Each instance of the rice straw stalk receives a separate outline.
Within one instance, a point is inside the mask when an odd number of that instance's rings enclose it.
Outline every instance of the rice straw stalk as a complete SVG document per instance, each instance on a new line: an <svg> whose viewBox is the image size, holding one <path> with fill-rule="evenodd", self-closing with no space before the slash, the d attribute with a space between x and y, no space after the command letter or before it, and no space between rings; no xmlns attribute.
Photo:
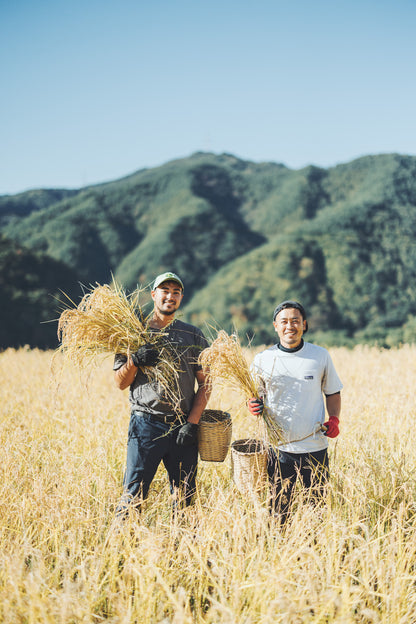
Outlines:
<svg viewBox="0 0 416 624"><path fill-rule="evenodd" d="M165 340L166 332L155 332L150 330L149 325L150 315L144 316L139 301L140 296L144 289L138 289L129 295L113 280L112 285L98 285L85 294L78 306L66 309L61 313L58 323L58 337L61 343L58 349L79 366L91 365L98 354L120 354L128 356L147 342L153 345L159 350L160 360L155 367L143 367L143 371L151 381L157 381L162 387L166 397L173 406L175 411L179 411L180 393L178 386L178 372L175 362L175 355L171 345Z"/></svg>
<svg viewBox="0 0 416 624"><path fill-rule="evenodd" d="M236 334L228 335L224 330L220 330L216 338L211 345L200 354L199 361L210 383L229 388L243 394L245 400L258 396L261 385L255 375L251 373L238 338ZM284 440L283 432L276 422L269 410L264 406L262 416L270 442L274 444L281 444Z"/></svg>

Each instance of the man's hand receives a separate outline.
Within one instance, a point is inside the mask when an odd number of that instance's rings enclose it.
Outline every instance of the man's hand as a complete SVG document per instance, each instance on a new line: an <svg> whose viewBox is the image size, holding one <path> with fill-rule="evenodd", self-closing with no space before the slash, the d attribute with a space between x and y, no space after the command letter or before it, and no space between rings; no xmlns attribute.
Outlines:
<svg viewBox="0 0 416 624"><path fill-rule="evenodd" d="M335 416L330 416L327 422L324 423L323 427L326 428L324 435L328 437L333 438L337 437L339 434L339 419Z"/></svg>
<svg viewBox="0 0 416 624"><path fill-rule="evenodd" d="M254 397L248 400L248 408L251 414L256 416L260 416L262 414L264 407L263 399Z"/></svg>
<svg viewBox="0 0 416 624"><path fill-rule="evenodd" d="M149 343L147 343L142 346L135 352L131 354L131 358L133 363L136 367L145 366L154 366L158 363L159 359L159 354L157 350Z"/></svg>
<svg viewBox="0 0 416 624"><path fill-rule="evenodd" d="M198 439L197 438L198 425L190 422L186 422L179 430L176 440L176 443L180 446L188 447L192 445L197 444Z"/></svg>

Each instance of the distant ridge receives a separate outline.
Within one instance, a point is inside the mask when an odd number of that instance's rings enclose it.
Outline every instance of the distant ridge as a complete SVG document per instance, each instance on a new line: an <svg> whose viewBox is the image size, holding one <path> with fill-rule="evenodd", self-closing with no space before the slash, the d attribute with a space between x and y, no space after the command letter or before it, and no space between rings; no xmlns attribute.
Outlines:
<svg viewBox="0 0 416 624"><path fill-rule="evenodd" d="M397 154L370 155L326 169L312 165L296 171L278 163L254 163L229 154L196 153L154 168L140 170L121 179L75 190L37 190L15 195L0 196L0 226L9 261L8 265L0 255L1 284L8 286L2 320L9 318L15 280L7 273L13 246L51 263L55 286L59 284L62 266L69 272L72 292L82 293L78 283L89 284L109 282L112 273L127 289L134 289L138 283L148 284L156 274L168 268L180 274L186 285L183 317L201 326L236 328L245 339L246 333L256 344L274 341L271 313L277 301L290 297L302 300L310 316L310 338L330 345L363 342L392 346L416 340L416 157ZM23 342L35 346L56 346L56 337L39 340L39 322L46 315L56 319L56 310L45 304L42 314L34 311L32 332ZM30 290L47 293L52 288L39 264L37 277L27 281L25 309L30 305ZM1 343L1 347L22 345L21 331L14 329ZM13 317L19 327L19 314L14 307ZM28 328L27 314L21 321Z"/></svg>

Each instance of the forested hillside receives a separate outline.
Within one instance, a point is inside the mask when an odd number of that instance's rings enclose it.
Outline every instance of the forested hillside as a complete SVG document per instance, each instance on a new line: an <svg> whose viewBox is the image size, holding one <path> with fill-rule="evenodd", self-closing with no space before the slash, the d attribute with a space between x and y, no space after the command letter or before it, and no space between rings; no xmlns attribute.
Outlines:
<svg viewBox="0 0 416 624"><path fill-rule="evenodd" d="M74 271L63 263L38 252L33 252L6 238L0 234L0 348L29 345L45 348L55 345L57 325L55 321L63 307L71 304L67 297L77 298L80 290Z"/></svg>
<svg viewBox="0 0 416 624"><path fill-rule="evenodd" d="M310 339L329 344L375 343L388 346L416 339L416 251L414 242L416 231L416 158L392 154L366 157L328 169L311 166L297 171L280 164L247 162L230 155L199 154L136 173L120 180L75 191L38 190L14 196L0 196L0 230L7 239L7 254L1 254L2 294L2 325L15 321L0 341L1 346L24 344L56 347L56 340L39 321L57 316L38 294L56 291L56 287L83 295L78 282L86 285L111 281L111 274L130 291L139 284L149 284L156 274L167 269L176 271L185 282L184 318L206 328L206 324L231 330L235 326L243 337L247 333L255 344L273 341L271 317L275 304L286 297L301 299L310 314ZM34 262L22 267L20 280L6 277L12 254L23 253L49 263L47 269ZM27 336L28 321L13 306L25 292L25 309L32 322L32 334Z"/></svg>

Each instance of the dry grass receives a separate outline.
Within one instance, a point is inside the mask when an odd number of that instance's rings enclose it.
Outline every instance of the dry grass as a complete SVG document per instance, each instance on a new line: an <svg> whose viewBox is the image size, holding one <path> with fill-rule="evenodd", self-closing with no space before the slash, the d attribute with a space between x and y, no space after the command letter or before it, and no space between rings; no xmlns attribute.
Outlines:
<svg viewBox="0 0 416 624"><path fill-rule="evenodd" d="M80 385L76 366L66 363L59 386L51 384L50 353L12 349L0 354L0 374L2 380L0 538L0 621L5 624L106 623L209 624L409 624L416 621L416 471L414 385L416 347L387 351L363 348L330 350L344 386L340 437L330 441L331 487L327 507L316 511L299 497L292 520L284 534L268 522L267 508L260 500L257 505L239 495L230 477L230 457L222 464L200 462L199 495L195 506L178 518L171 518L169 493L163 468L158 471L141 519L132 519L131 532L107 539L115 505L120 497L128 422L128 397L112 385L111 363L106 359L97 367L87 390ZM239 394L215 388L212 405L233 415L233 439L256 436L258 424L248 416Z"/></svg>
<svg viewBox="0 0 416 624"><path fill-rule="evenodd" d="M164 340L166 333L162 331L156 332L150 330L149 325L150 315L144 315L140 299L144 289L139 289L128 295L114 280L112 285L98 285L85 294L78 306L69 307L61 313L58 324L58 337L61 343L59 351L80 367L93 367L99 354L122 354L127 356L146 343L154 345L160 354L160 359L156 367L142 367L147 376L161 385L167 398L177 411L179 411L180 395L178 384L178 372L173 351L168 341Z"/></svg>
<svg viewBox="0 0 416 624"><path fill-rule="evenodd" d="M226 390L230 390L240 394L245 402L251 398L259 396L259 388L260 384L255 375L250 372L249 367L237 334L228 335L224 330L220 330L210 346L201 353L199 361L212 387L219 386ZM272 444L278 444L284 441L284 434L265 405L261 417L265 425L264 431Z"/></svg>

